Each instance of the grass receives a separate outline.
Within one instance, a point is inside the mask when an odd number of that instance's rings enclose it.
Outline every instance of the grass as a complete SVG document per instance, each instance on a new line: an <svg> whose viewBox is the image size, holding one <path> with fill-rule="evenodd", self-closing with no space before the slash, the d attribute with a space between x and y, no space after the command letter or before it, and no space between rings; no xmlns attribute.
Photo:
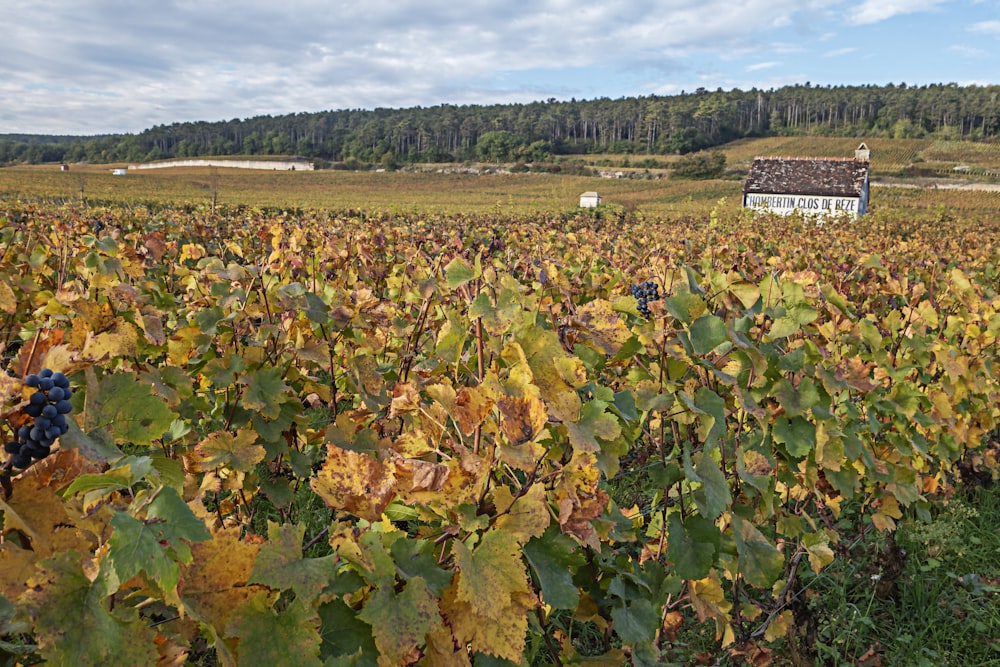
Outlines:
<svg viewBox="0 0 1000 667"><path fill-rule="evenodd" d="M881 535L865 540L815 577L803 576L804 586L796 616L799 623L801 654L814 653L814 663L795 660L786 644L783 664L852 665L878 665L882 667L974 667L1000 664L1000 485L989 488L972 488L951 499L929 523L912 517L901 522L896 533L897 545L906 551L904 568L893 597L883 599L877 596L875 583L880 575L878 560L883 541Z"/></svg>

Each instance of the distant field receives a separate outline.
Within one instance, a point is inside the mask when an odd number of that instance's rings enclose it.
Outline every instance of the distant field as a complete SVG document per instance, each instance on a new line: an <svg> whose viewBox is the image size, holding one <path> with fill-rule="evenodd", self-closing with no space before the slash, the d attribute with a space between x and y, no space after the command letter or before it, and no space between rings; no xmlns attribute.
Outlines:
<svg viewBox="0 0 1000 667"><path fill-rule="evenodd" d="M721 148L727 155L729 179L692 182L669 177L669 169L622 169L634 178L602 178L540 173L474 175L429 172L272 171L258 172L217 168L176 168L111 175L112 165L73 165L65 173L56 165L0 168L0 198L43 199L77 203L81 201L144 204L238 205L290 208L368 209L449 213L554 213L575 210L580 192L597 190L611 209L618 207L657 217L705 213L709 208L737 208L741 202L741 177L753 157L760 155L814 156L852 156L861 138L779 137L738 141ZM997 183L991 172L1000 172L1000 145L926 140L865 139L872 152L872 181L898 176L907 168L917 167L923 175L962 177L961 183ZM931 187L877 187L873 187L872 206L1000 211L1000 192L962 191ZM638 161L648 156L579 156L583 162L609 164ZM945 185L945 181L911 180L903 185ZM677 156L651 156L666 167ZM956 172L954 166L968 166L968 171Z"/></svg>

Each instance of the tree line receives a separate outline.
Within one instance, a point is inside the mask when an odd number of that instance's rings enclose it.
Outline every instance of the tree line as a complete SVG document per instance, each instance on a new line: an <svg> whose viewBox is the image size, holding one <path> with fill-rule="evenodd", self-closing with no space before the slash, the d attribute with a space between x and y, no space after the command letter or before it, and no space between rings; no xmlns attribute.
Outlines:
<svg viewBox="0 0 1000 667"><path fill-rule="evenodd" d="M59 162L135 162L184 157L235 155L298 155L318 161L318 167L378 163L390 166L416 162L493 161L542 161L553 155L604 153L657 154L686 154L718 146L738 138L810 134L819 135L909 138L932 137L981 141L995 141L1000 133L1000 86L960 86L954 83L914 86L903 84L819 87L808 83L766 90L697 90L676 95L560 101L555 99L522 104L468 105L445 104L429 107L336 110L209 122L190 122L155 126L140 133L86 137L51 137L39 135L0 135L0 164Z"/></svg>

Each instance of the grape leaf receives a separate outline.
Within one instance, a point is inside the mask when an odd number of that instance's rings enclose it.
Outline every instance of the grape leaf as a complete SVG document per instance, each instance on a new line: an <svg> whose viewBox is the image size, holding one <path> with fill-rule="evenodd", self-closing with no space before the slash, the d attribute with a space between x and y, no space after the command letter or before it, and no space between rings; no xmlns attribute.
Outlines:
<svg viewBox="0 0 1000 667"><path fill-rule="evenodd" d="M577 308L576 317L579 321L580 339L591 341L596 349L605 355L614 356L632 338L632 334L618 315L614 310L611 302L604 299L595 299Z"/></svg>
<svg viewBox="0 0 1000 667"><path fill-rule="evenodd" d="M719 466L711 456L703 452L697 465L693 471L685 460L685 472L690 480L702 482L702 487L697 489L694 494L694 499L700 513L705 517L711 519L718 518L722 513L732 503L732 496L725 476Z"/></svg>
<svg viewBox="0 0 1000 667"><path fill-rule="evenodd" d="M395 477L392 468L367 455L341 449L328 443L326 460L323 466L310 482L310 486L330 507L346 511L371 521L379 521L383 511L395 495Z"/></svg>
<svg viewBox="0 0 1000 667"><path fill-rule="evenodd" d="M321 640L319 632L320 619L316 611L303 601L295 600L280 612L272 608L270 595L264 591L258 591L237 609L233 611L226 629L227 633L240 639L238 647L239 665L269 667L285 664L307 667L323 665L319 657Z"/></svg>
<svg viewBox="0 0 1000 667"><path fill-rule="evenodd" d="M506 604L497 609L495 613L488 617L477 614L471 605L458 599L458 588L464 575L460 575L458 584L447 590L440 604L441 609L452 629L456 642L460 645L470 645L474 651L512 661L515 665L522 662L526 641L526 633L528 625L528 612L538 604L533 594L527 593L515 593Z"/></svg>
<svg viewBox="0 0 1000 667"><path fill-rule="evenodd" d="M218 431L211 433L196 446L193 458L204 471L224 467L243 472L250 472L256 464L264 460L267 450L262 446L255 443L258 436L257 432L246 428L240 428L235 435L227 431Z"/></svg>
<svg viewBox="0 0 1000 667"><path fill-rule="evenodd" d="M38 571L27 582L28 588L18 602L33 621L40 654L54 664L71 665L115 664L120 665L151 665L157 662L157 653L153 640L154 635L145 622L123 605L122 612L110 613L102 593L103 582L92 583L82 570L79 553L66 550L39 563Z"/></svg>
<svg viewBox="0 0 1000 667"><path fill-rule="evenodd" d="M586 561L571 538L562 534L554 527L547 530L544 536L530 540L524 547L525 556L540 584L542 602L551 607L561 609L577 609L580 597L580 591L573 582L573 572Z"/></svg>
<svg viewBox="0 0 1000 667"><path fill-rule="evenodd" d="M667 557L673 563L677 575L686 580L697 580L705 578L714 565L720 549L721 533L713 521L697 515L690 516L682 522L681 517L676 512L669 515L668 532L668 544Z"/></svg>
<svg viewBox="0 0 1000 667"><path fill-rule="evenodd" d="M541 536L550 525L551 517L546 498L546 491L544 485L536 482L525 493L515 500L508 487L501 486L494 493L494 502L500 514L495 524L498 529L511 533L523 544L531 538Z"/></svg>
<svg viewBox="0 0 1000 667"><path fill-rule="evenodd" d="M212 627L213 631L221 635L228 622L230 614L256 591L261 590L257 585L248 585L248 580L260 546L240 539L240 527L213 531L213 539L193 544L191 548L193 558L190 563L181 566L182 583L179 587L182 609L196 619Z"/></svg>
<svg viewBox="0 0 1000 667"><path fill-rule="evenodd" d="M474 550L469 550L463 542L456 542L454 549L456 564L460 572L457 588L458 600L469 605L477 616L503 622L503 613L516 593L529 593L528 580L522 560L520 546L515 536L502 530L489 530Z"/></svg>
<svg viewBox="0 0 1000 667"><path fill-rule="evenodd" d="M320 658L324 660L327 667L331 665L351 665L357 667L377 667L377 651L370 626L359 619L357 613L340 599L319 606L318 612L321 622L321 635Z"/></svg>
<svg viewBox="0 0 1000 667"><path fill-rule="evenodd" d="M455 289L475 278L476 274L471 265L463 259L459 257L454 257L445 267L445 271L446 281L449 288Z"/></svg>
<svg viewBox="0 0 1000 667"><path fill-rule="evenodd" d="M396 667L413 663L419 658L419 646L424 644L425 636L435 627L442 623L435 597L421 577L414 577L408 581L404 589L398 595L392 587L379 587L370 597L358 617L372 626L376 646L379 651L378 664L382 667Z"/></svg>
<svg viewBox="0 0 1000 667"><path fill-rule="evenodd" d="M767 540L764 536L753 524L734 514L733 519L733 532L736 543L739 567L739 571L750 584L762 588L769 588L783 572L784 566L784 558L780 551Z"/></svg>
<svg viewBox="0 0 1000 667"><path fill-rule="evenodd" d="M710 352L723 343L728 341L729 337L724 321L719 317L710 313L705 313L690 324L690 340L695 353L699 355L704 355Z"/></svg>
<svg viewBox="0 0 1000 667"><path fill-rule="evenodd" d="M177 560L170 553L168 548L169 524L163 521L140 521L125 512L117 512L110 522L114 531L108 541L108 558L120 582L123 582L144 571L170 601L175 599L180 576Z"/></svg>
<svg viewBox="0 0 1000 667"><path fill-rule="evenodd" d="M243 376L239 382L247 387L242 396L242 405L249 410L258 412L266 418L272 420L277 419L280 415L282 403L290 399L291 388L284 383L282 369L265 367L256 370Z"/></svg>
<svg viewBox="0 0 1000 667"><path fill-rule="evenodd" d="M131 373L117 373L100 378L95 387L88 383L84 416L85 430L108 428L115 443L126 443L149 446L166 432L177 417L162 400L153 394L151 386L140 381L136 375Z"/></svg>
<svg viewBox="0 0 1000 667"><path fill-rule="evenodd" d="M292 525L288 524L280 525L269 521L267 542L261 546L247 583L255 583L282 590L293 589L297 599L309 604L316 600L335 575L337 558L333 555L319 558L302 558L302 542L306 527L302 524Z"/></svg>
<svg viewBox="0 0 1000 667"><path fill-rule="evenodd" d="M9 314L15 314L17 311L17 301L13 291L6 280L0 280L0 310Z"/></svg>
<svg viewBox="0 0 1000 667"><path fill-rule="evenodd" d="M582 405L579 414L579 420L566 423L567 432L574 447L582 451L597 452L602 448L598 438L607 441L613 441L621 435L621 430L618 420L611 414L606 411L608 404L603 401L593 400Z"/></svg>
<svg viewBox="0 0 1000 667"><path fill-rule="evenodd" d="M632 645L651 641L660 625L660 615L649 600L640 597L633 599L626 604L612 608L611 615L614 622L614 629L625 644Z"/></svg>

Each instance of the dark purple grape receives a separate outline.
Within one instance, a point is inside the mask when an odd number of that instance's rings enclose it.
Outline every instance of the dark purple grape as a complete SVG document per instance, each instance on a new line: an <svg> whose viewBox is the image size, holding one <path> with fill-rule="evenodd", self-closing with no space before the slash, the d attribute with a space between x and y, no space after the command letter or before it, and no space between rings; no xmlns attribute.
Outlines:
<svg viewBox="0 0 1000 667"><path fill-rule="evenodd" d="M64 398L64 391L60 386L55 386L48 391L47 399L51 402L56 402Z"/></svg>
<svg viewBox="0 0 1000 667"><path fill-rule="evenodd" d="M23 441L28 439L31 428L32 427L26 424L19 428L17 434L18 440Z"/></svg>
<svg viewBox="0 0 1000 667"><path fill-rule="evenodd" d="M32 417L37 417L42 414L43 405L29 404L24 410L26 414Z"/></svg>
<svg viewBox="0 0 1000 667"><path fill-rule="evenodd" d="M45 429L45 438L49 439L54 440L61 435L61 428L54 426Z"/></svg>
<svg viewBox="0 0 1000 667"><path fill-rule="evenodd" d="M51 378L42 378L39 382L39 389L44 390L42 391L47 391L53 388L54 384Z"/></svg>
<svg viewBox="0 0 1000 667"><path fill-rule="evenodd" d="M42 411L42 415L50 419L54 418L58 414L58 410L56 405L48 404L43 407Z"/></svg>
<svg viewBox="0 0 1000 667"><path fill-rule="evenodd" d="M64 399L56 403L55 407L58 414L68 414L72 412L72 405L69 401Z"/></svg>
<svg viewBox="0 0 1000 667"><path fill-rule="evenodd" d="M32 394L29 399L30 404L35 405L44 405L47 401L46 395L43 392L39 391Z"/></svg>
<svg viewBox="0 0 1000 667"><path fill-rule="evenodd" d="M65 389L69 387L69 381L66 375L61 372L57 372L52 375L52 379L55 385L56 386Z"/></svg>
<svg viewBox="0 0 1000 667"><path fill-rule="evenodd" d="M58 414L55 418L51 420L53 425L61 428L67 425L65 414Z"/></svg>
<svg viewBox="0 0 1000 667"><path fill-rule="evenodd" d="M34 426L44 430L52 426L53 424L53 420L44 416L37 417L34 423Z"/></svg>
<svg viewBox="0 0 1000 667"><path fill-rule="evenodd" d="M31 465L31 456L23 453L20 453L11 457L11 462L14 467L20 469L24 469Z"/></svg>
<svg viewBox="0 0 1000 667"><path fill-rule="evenodd" d="M30 430L29 437L29 441L37 441L44 437L44 431L36 426L35 426Z"/></svg>
<svg viewBox="0 0 1000 667"><path fill-rule="evenodd" d="M10 441L5 444L4 448L7 453L12 454L18 454L21 449L21 443L16 441Z"/></svg>
<svg viewBox="0 0 1000 667"><path fill-rule="evenodd" d="M24 381L27 386L35 388L38 387L40 379L38 375L34 374L29 374Z"/></svg>
<svg viewBox="0 0 1000 667"><path fill-rule="evenodd" d="M48 368L43 368L38 374L40 378L51 378L53 375L53 371Z"/></svg>

